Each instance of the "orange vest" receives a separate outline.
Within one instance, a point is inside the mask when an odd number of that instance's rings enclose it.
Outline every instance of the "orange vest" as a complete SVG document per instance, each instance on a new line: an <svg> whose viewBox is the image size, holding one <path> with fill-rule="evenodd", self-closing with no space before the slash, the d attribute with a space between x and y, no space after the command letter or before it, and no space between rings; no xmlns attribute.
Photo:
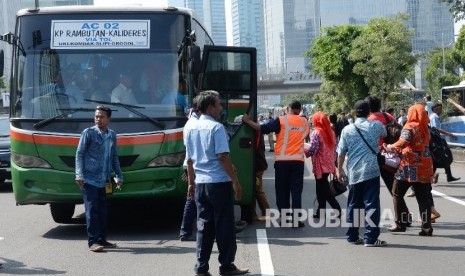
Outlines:
<svg viewBox="0 0 465 276"><path fill-rule="evenodd" d="M276 161L304 161L304 141L305 137L309 135L309 128L307 119L298 115L287 115L279 117L280 125L280 129L279 133L276 133L275 158Z"/></svg>

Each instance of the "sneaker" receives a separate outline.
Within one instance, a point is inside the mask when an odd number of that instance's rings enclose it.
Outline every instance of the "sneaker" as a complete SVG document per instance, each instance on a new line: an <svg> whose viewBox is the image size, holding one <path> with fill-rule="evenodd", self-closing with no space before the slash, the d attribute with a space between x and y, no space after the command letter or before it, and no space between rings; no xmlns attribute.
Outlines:
<svg viewBox="0 0 465 276"><path fill-rule="evenodd" d="M115 243L111 243L107 241L103 242L98 243L105 248L116 248L117 246L117 244Z"/></svg>
<svg viewBox="0 0 465 276"><path fill-rule="evenodd" d="M103 251L104 247L104 246L98 244L94 244L89 247L89 251L95 252L99 252Z"/></svg>
<svg viewBox="0 0 465 276"><path fill-rule="evenodd" d="M383 247L387 245L387 243L388 242L384 241L378 239L373 243L365 243L364 246L367 247Z"/></svg>
<svg viewBox="0 0 465 276"><path fill-rule="evenodd" d="M358 236L357 240L353 241L347 241L351 244L358 245L365 243L364 242L363 238L359 237Z"/></svg>

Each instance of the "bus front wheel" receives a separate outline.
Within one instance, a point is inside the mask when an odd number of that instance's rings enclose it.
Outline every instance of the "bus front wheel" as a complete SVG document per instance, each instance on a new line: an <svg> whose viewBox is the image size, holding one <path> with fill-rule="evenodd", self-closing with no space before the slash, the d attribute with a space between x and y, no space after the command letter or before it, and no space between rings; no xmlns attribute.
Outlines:
<svg viewBox="0 0 465 276"><path fill-rule="evenodd" d="M51 213L53 220L57 223L65 223L70 222L73 216L75 209L75 205L73 204L57 203L50 203L50 207Z"/></svg>

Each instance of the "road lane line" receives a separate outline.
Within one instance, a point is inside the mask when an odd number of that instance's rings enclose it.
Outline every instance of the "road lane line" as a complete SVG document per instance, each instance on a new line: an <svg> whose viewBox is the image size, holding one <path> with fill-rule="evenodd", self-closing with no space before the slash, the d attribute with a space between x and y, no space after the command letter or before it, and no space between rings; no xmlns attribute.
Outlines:
<svg viewBox="0 0 465 276"><path fill-rule="evenodd" d="M261 275L264 276L274 276L274 270L271 258L271 255L269 247L268 242L266 231L265 229L258 229L256 230L257 238L257 244L258 248L260 265L261 269Z"/></svg>
<svg viewBox="0 0 465 276"><path fill-rule="evenodd" d="M431 190L432 194L439 196L443 198L459 204L465 206L465 201L463 201L459 199L457 199L442 193L434 190Z"/></svg>

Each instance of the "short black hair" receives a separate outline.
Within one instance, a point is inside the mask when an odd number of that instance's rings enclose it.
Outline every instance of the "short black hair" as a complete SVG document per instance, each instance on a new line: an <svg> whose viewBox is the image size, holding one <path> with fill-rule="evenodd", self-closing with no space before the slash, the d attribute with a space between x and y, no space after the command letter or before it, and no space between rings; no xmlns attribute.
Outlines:
<svg viewBox="0 0 465 276"><path fill-rule="evenodd" d="M289 104L289 107L294 110L300 110L301 108L301 103L299 101L295 100L293 101Z"/></svg>
<svg viewBox="0 0 465 276"><path fill-rule="evenodd" d="M101 105L100 105L96 107L96 110L104 111L106 112L108 117L111 118L112 110L108 107Z"/></svg>
<svg viewBox="0 0 465 276"><path fill-rule="evenodd" d="M374 96L369 96L365 98L365 100L368 104L370 109L370 112L374 113L375 112L379 112L381 108L381 100L378 98Z"/></svg>

